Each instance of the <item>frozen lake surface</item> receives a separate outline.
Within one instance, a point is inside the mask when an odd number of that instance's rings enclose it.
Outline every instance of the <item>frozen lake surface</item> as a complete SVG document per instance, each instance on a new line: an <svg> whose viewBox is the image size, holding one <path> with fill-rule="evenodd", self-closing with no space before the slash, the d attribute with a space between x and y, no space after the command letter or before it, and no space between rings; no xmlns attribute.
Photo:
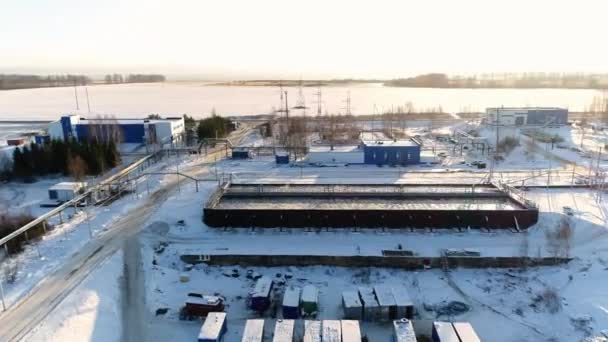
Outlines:
<svg viewBox="0 0 608 342"><path fill-rule="evenodd" d="M168 82L164 83L105 85L88 86L90 109L92 113L112 114L118 117L139 117L154 113L162 115L181 115L185 113L197 117L207 116L213 107L221 115L267 114L280 103L278 87L244 86L212 86L204 82ZM486 107L499 106L557 106L566 107L573 111L579 111L590 105L595 95L599 95L600 91L565 89L445 89L385 87L380 84L353 84L341 86L330 86L322 88L322 112L337 113L344 112L344 101L349 90L354 114L372 114L376 105L378 113L395 106L401 106L410 100L417 110L441 107L445 111L452 113L462 111L483 111ZM56 120L61 114L70 113L88 114L85 87L78 88L78 111L73 87L62 87L0 91L0 120L30 120L39 119ZM316 113L315 94L317 88L305 87L303 91L310 114ZM291 104L296 104L298 88L285 87Z"/></svg>

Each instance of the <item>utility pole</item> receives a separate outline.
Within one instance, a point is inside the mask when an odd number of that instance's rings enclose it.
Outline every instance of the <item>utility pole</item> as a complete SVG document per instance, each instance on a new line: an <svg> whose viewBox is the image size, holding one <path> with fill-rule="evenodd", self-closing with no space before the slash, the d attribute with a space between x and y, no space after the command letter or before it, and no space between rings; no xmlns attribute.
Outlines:
<svg viewBox="0 0 608 342"><path fill-rule="evenodd" d="M87 102L88 113L90 113L90 104L89 100L88 87L85 87L85 90Z"/></svg>
<svg viewBox="0 0 608 342"><path fill-rule="evenodd" d="M316 93L313 94L318 97L316 102L317 106L317 116L321 116L322 114L322 94L321 87L319 86Z"/></svg>
<svg viewBox="0 0 608 342"><path fill-rule="evenodd" d="M79 110L79 104L77 92L77 88L76 81L75 82L74 87L74 91L76 106L76 110Z"/></svg>

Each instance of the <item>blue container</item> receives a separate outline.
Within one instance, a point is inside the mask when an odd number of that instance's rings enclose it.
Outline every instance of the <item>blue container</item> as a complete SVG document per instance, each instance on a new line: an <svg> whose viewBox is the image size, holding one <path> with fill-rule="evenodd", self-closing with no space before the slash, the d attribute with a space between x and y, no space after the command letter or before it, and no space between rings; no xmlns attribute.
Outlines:
<svg viewBox="0 0 608 342"><path fill-rule="evenodd" d="M289 164L289 155L287 154L278 154L275 156L276 160L276 164Z"/></svg>

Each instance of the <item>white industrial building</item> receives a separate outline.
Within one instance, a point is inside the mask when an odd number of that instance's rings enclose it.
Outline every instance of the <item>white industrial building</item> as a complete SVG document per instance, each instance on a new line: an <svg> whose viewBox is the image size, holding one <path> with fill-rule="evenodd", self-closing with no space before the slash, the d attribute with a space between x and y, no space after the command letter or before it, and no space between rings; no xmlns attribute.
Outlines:
<svg viewBox="0 0 608 342"><path fill-rule="evenodd" d="M114 128L118 128L118 133L120 137L120 142L125 143L165 143L176 142L181 140L185 131L185 123L183 117L179 117L162 119L129 119L85 118L79 115L66 115L48 125L48 131L51 139L65 140L71 138L79 140L86 140L95 135L114 134Z"/></svg>
<svg viewBox="0 0 608 342"><path fill-rule="evenodd" d="M340 145L336 146L324 145L316 145L310 147L307 159L308 163L315 164L364 164L364 151L361 145Z"/></svg>
<svg viewBox="0 0 608 342"><path fill-rule="evenodd" d="M489 125L510 126L555 126L566 125L568 121L568 110L566 109L553 107L524 107L520 108L508 107L500 107L498 108L487 108L486 113L485 122Z"/></svg>

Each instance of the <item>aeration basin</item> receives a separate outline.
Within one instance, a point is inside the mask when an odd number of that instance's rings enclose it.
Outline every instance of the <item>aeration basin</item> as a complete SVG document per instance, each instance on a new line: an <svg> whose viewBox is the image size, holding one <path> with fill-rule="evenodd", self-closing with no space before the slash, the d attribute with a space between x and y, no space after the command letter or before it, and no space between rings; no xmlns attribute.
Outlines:
<svg viewBox="0 0 608 342"><path fill-rule="evenodd" d="M225 184L213 193L204 209L204 222L210 227L279 227L296 228L319 227L346 228L409 228L508 228L525 229L538 221L538 208L512 188L490 184L440 184L428 185L384 184L380 185L366 184L311 184Z"/></svg>

